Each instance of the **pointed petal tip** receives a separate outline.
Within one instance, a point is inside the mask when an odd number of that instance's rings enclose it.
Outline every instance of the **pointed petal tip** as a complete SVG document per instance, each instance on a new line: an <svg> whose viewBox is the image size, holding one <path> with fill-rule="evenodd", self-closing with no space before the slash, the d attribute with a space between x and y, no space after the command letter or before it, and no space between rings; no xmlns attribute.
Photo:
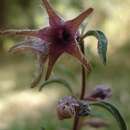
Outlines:
<svg viewBox="0 0 130 130"><path fill-rule="evenodd" d="M33 88L37 87L41 80L43 75L43 66L47 59L47 55L43 56L42 54L37 54L37 71L38 69L36 77L34 78L30 86L32 88Z"/></svg>
<svg viewBox="0 0 130 130"><path fill-rule="evenodd" d="M42 1L47 12L49 17L49 24L53 26L54 25L61 24L63 21L61 17L59 16L55 10L54 8L53 10L53 8L49 2L48 0L42 0Z"/></svg>
<svg viewBox="0 0 130 130"><path fill-rule="evenodd" d="M13 54L19 51L20 50L19 46L21 45L15 45L10 48L8 50L9 53Z"/></svg>
<svg viewBox="0 0 130 130"><path fill-rule="evenodd" d="M34 88L37 87L37 86L40 81L42 76L42 72L40 72L34 80L33 78L32 84L31 82L30 88Z"/></svg>
<svg viewBox="0 0 130 130"><path fill-rule="evenodd" d="M94 9L90 7L87 11L91 13L95 10Z"/></svg>
<svg viewBox="0 0 130 130"><path fill-rule="evenodd" d="M82 12L80 16L82 16L80 18L83 20L88 16L94 11L94 9L90 7L91 8L89 8L83 12ZM83 18L84 19L82 19L82 18Z"/></svg>
<svg viewBox="0 0 130 130"><path fill-rule="evenodd" d="M48 66L45 78L45 80L48 80L50 76L54 66L57 60L61 55L63 52L57 53L55 51L54 55L53 53L49 55L49 59Z"/></svg>
<svg viewBox="0 0 130 130"><path fill-rule="evenodd" d="M9 48L8 52L12 54L19 52L21 52L25 49L21 47L21 44L16 44L18 45L15 45L10 48Z"/></svg>
<svg viewBox="0 0 130 130"><path fill-rule="evenodd" d="M72 27L74 31L78 31L77 30L84 20L92 13L94 9L92 8L88 8L88 9L84 11L79 15L75 18L69 21L68 20L68 25L70 25Z"/></svg>

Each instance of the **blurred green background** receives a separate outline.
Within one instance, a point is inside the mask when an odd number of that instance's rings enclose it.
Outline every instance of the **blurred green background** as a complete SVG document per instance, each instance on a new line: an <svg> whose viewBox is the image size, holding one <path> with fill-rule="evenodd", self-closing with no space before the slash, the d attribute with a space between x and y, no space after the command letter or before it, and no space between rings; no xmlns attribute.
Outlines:
<svg viewBox="0 0 130 130"><path fill-rule="evenodd" d="M96 39L92 38L87 38L85 41L86 49L86 53L92 63L93 69L92 73L89 79L87 87L89 91L97 85L103 84L103 85L111 87L113 94L112 98L110 99L112 103L116 104L119 109L123 115L129 127L130 127L130 66L130 32L130 0L111 0L107 1L101 0L50 0L53 5L60 15L66 19L74 18L76 16L83 10L91 6L95 9L94 13L84 22L87 26L86 30L93 29L97 29L101 30L105 33L107 37L109 42L108 47L108 62L106 66L102 65L97 54ZM40 130L41 127L45 127L48 130L70 130L72 126L72 120L68 120L60 121L57 118L55 109L58 99L62 96L69 95L70 93L59 85L55 84L47 88L44 88L42 92L40 92L36 89L30 89L29 85L31 81L34 76L35 66L35 57L30 53L22 54L18 54L12 55L8 53L8 49L15 44L24 39L24 37L0 37L0 130ZM29 28L33 29L42 27L47 25L48 22L47 15L44 8L41 8L41 0L0 0L0 29L18 29ZM52 73L52 77L62 77L70 82L75 93L78 94L80 90L80 76L81 78L80 69L81 71L80 64L74 58L67 55L63 55L58 61ZM104 111L101 111L102 117L109 122L110 126L107 128L102 128L102 130L109 130L118 129L116 122L112 118L109 114L105 115ZM83 129L96 130L93 128L85 128ZM70 60L68 61L68 56Z"/></svg>

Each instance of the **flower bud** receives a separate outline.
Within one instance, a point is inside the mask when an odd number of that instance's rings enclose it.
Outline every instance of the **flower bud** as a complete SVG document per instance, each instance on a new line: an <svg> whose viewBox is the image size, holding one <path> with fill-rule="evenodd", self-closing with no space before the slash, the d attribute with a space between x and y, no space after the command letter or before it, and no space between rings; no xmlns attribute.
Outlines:
<svg viewBox="0 0 130 130"><path fill-rule="evenodd" d="M98 99L103 100L110 97L112 94L111 89L108 87L102 86L104 85L100 85L96 87L85 99L90 100L94 100Z"/></svg>
<svg viewBox="0 0 130 130"><path fill-rule="evenodd" d="M75 117L76 112L76 108L80 107L79 106L79 103L78 102L74 97L70 96L67 96L65 97L58 102L57 109L57 113L60 120L61 120L73 117L74 115Z"/></svg>

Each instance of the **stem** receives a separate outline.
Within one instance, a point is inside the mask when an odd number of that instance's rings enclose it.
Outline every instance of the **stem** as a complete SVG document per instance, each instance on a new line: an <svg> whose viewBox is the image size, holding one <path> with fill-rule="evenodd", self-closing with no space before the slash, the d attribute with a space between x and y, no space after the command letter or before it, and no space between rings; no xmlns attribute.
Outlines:
<svg viewBox="0 0 130 130"><path fill-rule="evenodd" d="M80 117L76 114L74 118L73 130L78 130L79 118Z"/></svg>
<svg viewBox="0 0 130 130"><path fill-rule="evenodd" d="M86 89L86 75L84 66L82 64L81 68L82 66L82 72L81 83L82 89L81 87L81 92L80 99L82 100L84 97ZM80 45L82 53L85 54L84 47L84 41L82 40Z"/></svg>
<svg viewBox="0 0 130 130"><path fill-rule="evenodd" d="M82 72L81 81L81 88L80 99L81 101L84 97L86 89L86 82L85 78L86 80L86 75L84 66L82 64L81 68L82 66L82 70L81 74ZM78 130L79 124L80 119L78 115L76 113L74 120L73 130ZM82 40L79 42L82 53L85 54L84 47L84 41Z"/></svg>

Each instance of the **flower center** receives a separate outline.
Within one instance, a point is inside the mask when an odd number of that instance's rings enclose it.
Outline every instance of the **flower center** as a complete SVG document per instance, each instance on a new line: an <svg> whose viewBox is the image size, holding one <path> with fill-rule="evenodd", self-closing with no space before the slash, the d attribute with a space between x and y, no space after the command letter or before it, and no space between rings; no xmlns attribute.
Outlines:
<svg viewBox="0 0 130 130"><path fill-rule="evenodd" d="M70 32L69 33L69 29L68 31L65 27L57 27L59 28L54 28L52 31L52 36L51 34L52 38L51 37L52 41L54 44L67 45L73 38Z"/></svg>
<svg viewBox="0 0 130 130"><path fill-rule="evenodd" d="M68 30L63 30L62 37L63 40L67 42L70 40L70 34L66 31Z"/></svg>

